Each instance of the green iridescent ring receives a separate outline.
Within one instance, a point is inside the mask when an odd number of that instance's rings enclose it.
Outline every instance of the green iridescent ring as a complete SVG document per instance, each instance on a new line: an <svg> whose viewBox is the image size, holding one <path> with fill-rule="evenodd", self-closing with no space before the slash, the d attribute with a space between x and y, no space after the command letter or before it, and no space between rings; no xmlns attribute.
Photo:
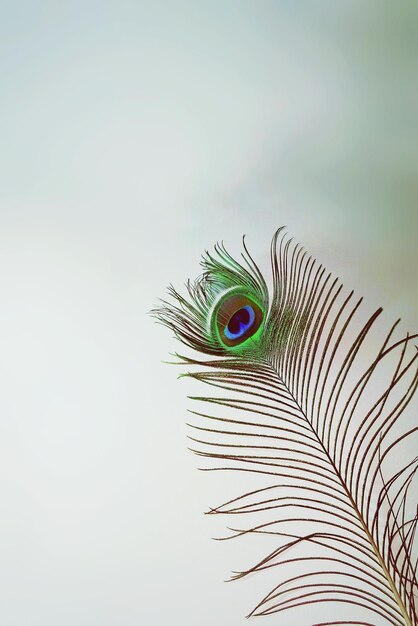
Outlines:
<svg viewBox="0 0 418 626"><path fill-rule="evenodd" d="M264 317L264 312L258 303L252 298L235 289L232 289L225 293L216 304L213 311L211 319L211 323L212 333L214 330L222 345L229 347L234 347L241 346L256 334L259 330L263 323Z"/></svg>

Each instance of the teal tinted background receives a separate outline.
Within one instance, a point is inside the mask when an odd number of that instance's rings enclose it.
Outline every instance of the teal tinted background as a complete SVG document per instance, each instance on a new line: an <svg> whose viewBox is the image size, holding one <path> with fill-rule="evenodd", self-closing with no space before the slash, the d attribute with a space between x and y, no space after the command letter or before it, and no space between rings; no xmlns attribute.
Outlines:
<svg viewBox="0 0 418 626"><path fill-rule="evenodd" d="M3 2L0 11L0 346L0 492L3 500L0 521L0 622L8 625L113 626L213 623L239 625L265 589L261 581L223 585L232 567L249 563L236 548L210 542L216 527L200 513L219 500L216 485L195 470L197 462L185 448L186 384L175 381L176 371L159 363L178 345L145 315L171 281L177 286L199 273L199 254L220 239L237 252L243 232L256 259L266 269L270 238L280 224L373 306L384 305L389 322L401 315L407 328L414 332L418 310L416 291L418 199L418 9L415 2L246 2L173 2Z"/></svg>

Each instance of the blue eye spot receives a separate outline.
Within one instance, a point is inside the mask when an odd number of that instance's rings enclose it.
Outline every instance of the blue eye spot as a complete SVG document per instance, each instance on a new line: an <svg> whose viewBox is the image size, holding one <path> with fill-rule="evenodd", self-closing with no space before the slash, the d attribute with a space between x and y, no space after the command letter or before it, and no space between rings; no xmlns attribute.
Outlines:
<svg viewBox="0 0 418 626"><path fill-rule="evenodd" d="M246 344L248 339L254 336L260 328L264 319L264 313L259 304L247 295L238 292L230 295L227 291L224 298L220 300L218 305L214 310L211 320L211 328L219 340L222 347L229 348L234 348ZM252 347L253 342L247 347Z"/></svg>
<svg viewBox="0 0 418 626"><path fill-rule="evenodd" d="M233 314L224 330L225 335L228 339L232 340L240 338L254 323L256 316L253 307L249 305L245 305Z"/></svg>

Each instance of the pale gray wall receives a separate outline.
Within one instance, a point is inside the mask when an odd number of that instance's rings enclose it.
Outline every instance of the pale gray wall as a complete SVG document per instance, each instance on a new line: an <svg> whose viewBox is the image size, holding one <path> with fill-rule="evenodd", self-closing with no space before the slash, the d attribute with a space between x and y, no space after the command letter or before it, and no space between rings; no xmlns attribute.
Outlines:
<svg viewBox="0 0 418 626"><path fill-rule="evenodd" d="M158 626L162 624L244 626L244 616L265 588L256 581L224 585L231 568L248 565L239 547L210 541L221 527L201 513L217 500L216 483L196 471L197 461L186 449L185 429L188 383L176 382L177 371L159 362L179 346L145 315L170 281L178 286L198 273L199 254L220 238L237 251L243 232L255 257L265 266L271 234L282 223L312 252L374 305L386 305L390 319L402 315L412 331L417 319L418 86L416 64L418 49L418 10L416 2L348 1L106 1L2 2L0 9L0 490L0 623L8 626Z"/></svg>

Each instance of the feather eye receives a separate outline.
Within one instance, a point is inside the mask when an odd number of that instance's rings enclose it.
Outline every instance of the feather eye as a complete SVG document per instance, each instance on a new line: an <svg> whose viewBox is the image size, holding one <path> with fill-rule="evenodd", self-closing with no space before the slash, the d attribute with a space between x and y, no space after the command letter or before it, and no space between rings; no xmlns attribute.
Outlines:
<svg viewBox="0 0 418 626"><path fill-rule="evenodd" d="M267 285L258 267L248 252L243 239L245 253L243 257L244 265L232 258L221 243L215 246L215 255L206 252L201 261L204 272L195 282L187 281L186 286L189 298L182 297L173 286L169 286L169 294L177 303L162 301L163 307L153 312L159 321L170 328L182 342L197 351L218 356L226 356L232 353L252 355L255 359L264 353L259 346L269 304L269 297Z"/></svg>
<svg viewBox="0 0 418 626"><path fill-rule="evenodd" d="M250 338L254 342L260 334L265 315L261 307L253 299L242 293L239 288L227 291L221 298L214 308L211 318L211 325L212 333L216 334L219 340L220 344L228 348L232 348L243 347Z"/></svg>
<svg viewBox="0 0 418 626"><path fill-rule="evenodd" d="M174 301L164 303L153 312L159 321L170 328L183 344L211 358L179 356L183 365L204 367L203 371L187 372L187 376L226 392L225 396L193 397L193 401L207 403L211 412L193 410L193 451L212 465L201 468L210 471L236 472L260 481L258 485L209 510L210 515L231 515L233 520L251 520L248 524L236 522L228 538L262 536L272 538L273 548L257 562L232 577L237 579L263 570L277 571L277 583L249 615L268 615L328 604L339 616L314 624L366 624L370 626L418 626L418 561L414 541L418 523L417 493L418 457L408 454L407 442L416 442L418 427L407 420L418 385L418 334L397 335L399 320L377 340L381 307L367 317L362 312L362 300L344 291L343 285L279 229L273 237L271 249L272 286L271 297L264 277L243 243L242 265L227 253L223 245L215 245L215 253L202 257L203 275L187 285L188 298L183 297L172 287L168 290ZM366 621L360 609L375 621ZM346 619L339 618L341 608Z"/></svg>

